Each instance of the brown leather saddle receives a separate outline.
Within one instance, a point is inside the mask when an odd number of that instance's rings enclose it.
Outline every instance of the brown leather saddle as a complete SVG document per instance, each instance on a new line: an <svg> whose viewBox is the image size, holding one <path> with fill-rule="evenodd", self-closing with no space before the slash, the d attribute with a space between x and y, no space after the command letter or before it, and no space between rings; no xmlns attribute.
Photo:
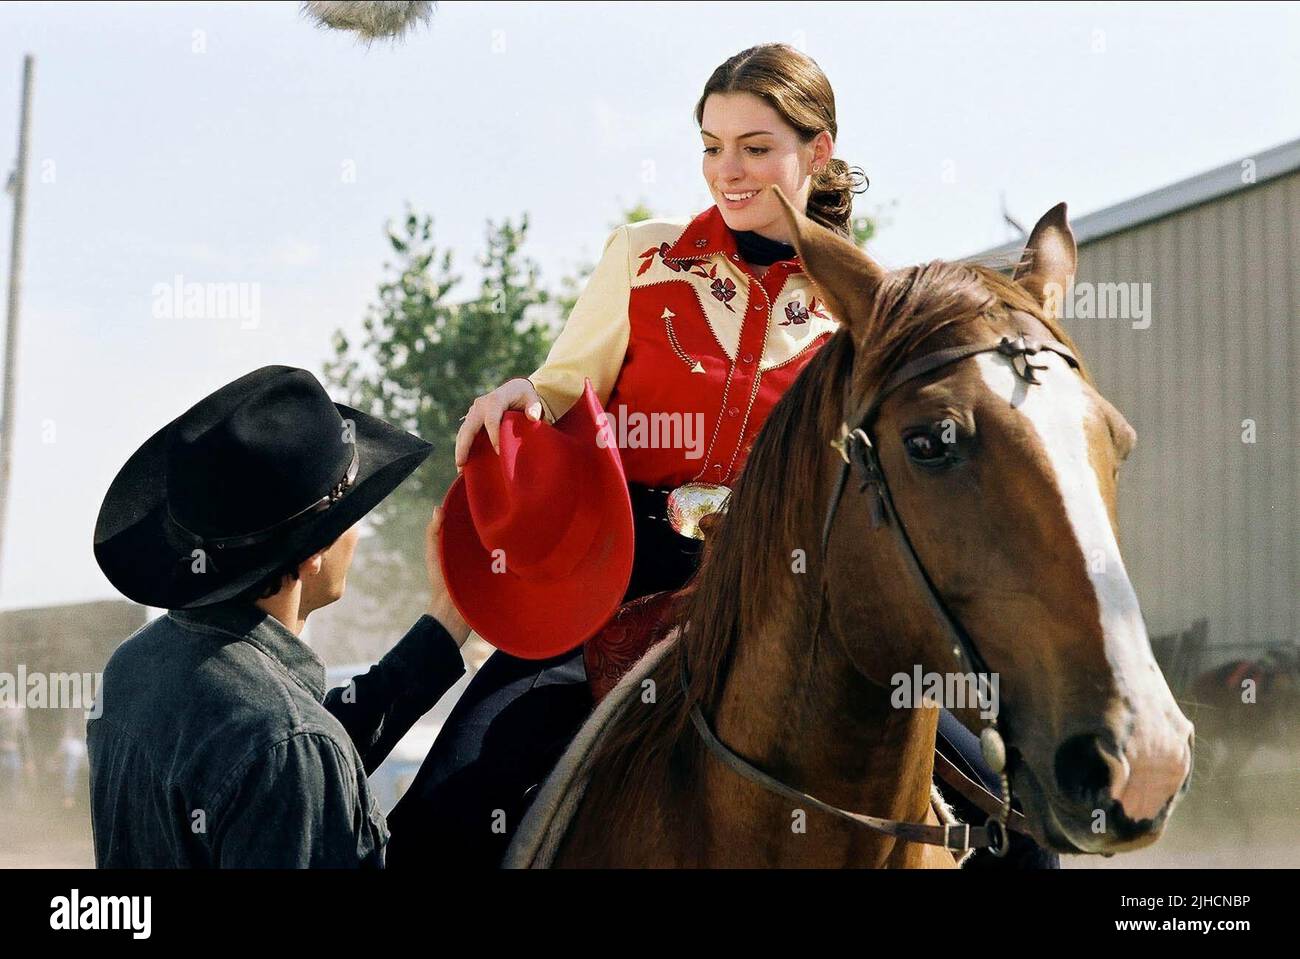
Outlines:
<svg viewBox="0 0 1300 959"><path fill-rule="evenodd" d="M621 606L610 621L584 645L584 659L589 687L594 701L599 702L653 645L666 637L676 623L681 601L689 594L690 587L679 592L665 591L642 597Z"/></svg>

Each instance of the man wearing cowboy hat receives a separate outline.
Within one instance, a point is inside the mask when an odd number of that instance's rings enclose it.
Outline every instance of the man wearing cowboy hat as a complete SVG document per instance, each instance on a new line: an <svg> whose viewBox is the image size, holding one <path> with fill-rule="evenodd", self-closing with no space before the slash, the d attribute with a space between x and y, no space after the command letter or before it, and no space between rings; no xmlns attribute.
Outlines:
<svg viewBox="0 0 1300 959"><path fill-rule="evenodd" d="M104 674L99 716L88 723L92 824L99 867L381 866L389 832L366 780L402 736L464 672L459 648L470 631L446 594L434 549L440 514L430 522L424 547L433 597L425 614L377 665L346 687L326 693L324 664L299 638L309 613L340 598L357 539L357 523L428 456L430 444L364 413L333 403L310 372L277 365L255 371L217 390L150 438L117 474L102 505L94 537L95 558L113 585L136 602L170 610L128 638L111 657Z"/></svg>

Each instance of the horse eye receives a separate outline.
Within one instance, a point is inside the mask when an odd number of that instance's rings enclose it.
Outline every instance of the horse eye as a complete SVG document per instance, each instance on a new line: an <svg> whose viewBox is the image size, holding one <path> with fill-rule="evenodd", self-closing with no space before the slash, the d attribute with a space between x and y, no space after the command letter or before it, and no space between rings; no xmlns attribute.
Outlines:
<svg viewBox="0 0 1300 959"><path fill-rule="evenodd" d="M904 437L903 441L906 451L910 458L919 463L931 465L941 462L947 458L950 452L949 446L936 436L929 432L915 432Z"/></svg>

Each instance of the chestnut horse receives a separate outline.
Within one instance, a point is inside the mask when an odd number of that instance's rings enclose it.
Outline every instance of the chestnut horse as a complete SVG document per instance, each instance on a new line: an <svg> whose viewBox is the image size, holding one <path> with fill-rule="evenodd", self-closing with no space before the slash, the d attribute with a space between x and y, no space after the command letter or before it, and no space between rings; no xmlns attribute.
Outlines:
<svg viewBox="0 0 1300 959"><path fill-rule="evenodd" d="M1008 753L1005 771L1037 841L1061 852L1109 853L1142 847L1158 838L1190 774L1192 729L1154 661L1137 600L1116 545L1117 468L1135 441L1132 428L1095 388L1047 306L1075 271L1076 247L1061 203L1036 224L1014 279L983 267L942 262L886 273L859 249L798 213L782 198L801 262L843 325L773 410L756 442L681 612L687 627L648 675L656 694L633 701L606 729L589 761L587 785L551 862L558 866L809 866L952 867L949 849L900 839L781 795L722 762L690 715L695 705L718 740L767 776L835 807L906 823L939 824L930 801L938 709L895 707L896 678L923 670L951 674L963 665L934 612L940 604L961 624L999 684L998 722ZM865 483L839 486L847 418L918 358L948 350L963 358L908 377L883 399L868 429L900 523L924 572L919 580ZM1055 344L1061 352L1012 353L964 348L1026 335ZM956 711L977 729L975 710Z"/></svg>

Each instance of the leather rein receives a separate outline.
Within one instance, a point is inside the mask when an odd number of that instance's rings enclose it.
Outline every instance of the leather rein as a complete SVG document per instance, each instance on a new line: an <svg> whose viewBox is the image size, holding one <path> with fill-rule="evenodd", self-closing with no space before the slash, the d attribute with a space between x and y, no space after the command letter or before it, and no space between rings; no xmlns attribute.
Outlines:
<svg viewBox="0 0 1300 959"><path fill-rule="evenodd" d="M983 353L996 352L1009 357L1016 373L1026 385L1040 385L1032 358L1043 350L1056 353L1077 370L1080 362L1069 348L1051 337L1037 337L1022 330L1016 337L1004 336L997 341L961 345L935 351L903 365L853 414L842 421L840 437L830 443L843 460L821 532L822 588L817 631L826 605L826 558L835 517L851 472L860 480L859 493L871 491L870 509L872 529L887 525L893 530L902 558L939 624L951 652L964 671L984 680L991 671L970 636L942 601L913 546L892 497L872 435L875 420L885 399L904 384L927 374ZM986 717L980 738L982 756L1001 781L1001 798L973 779L936 750L936 770L946 782L990 816L983 826L966 824L934 826L865 815L836 807L778 780L746 761L717 738L696 702L690 706L690 719L707 748L738 775L773 793L903 841L941 846L955 852L987 847L995 856L1004 856L1009 848L1007 829L1030 834L1022 812L1011 810L1012 795L1006 768L1006 747L994 716ZM683 693L689 702L689 676L684 646L681 653ZM1041 328L1039 321L1019 311L1013 315Z"/></svg>

